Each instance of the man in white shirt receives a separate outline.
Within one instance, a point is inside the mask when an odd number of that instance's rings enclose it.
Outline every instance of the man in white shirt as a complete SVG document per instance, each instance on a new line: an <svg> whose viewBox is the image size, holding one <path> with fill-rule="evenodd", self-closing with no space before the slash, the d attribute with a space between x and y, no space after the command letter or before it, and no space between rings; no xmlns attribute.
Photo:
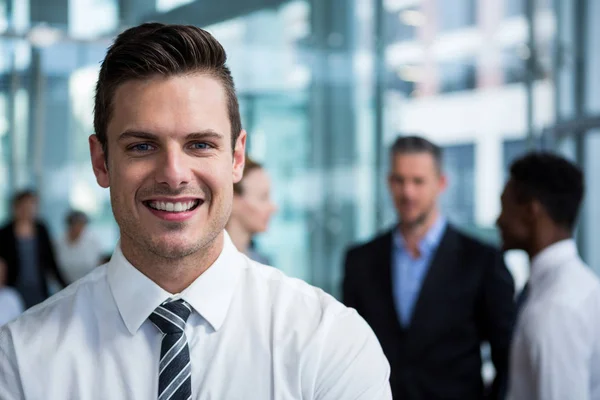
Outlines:
<svg viewBox="0 0 600 400"><path fill-rule="evenodd" d="M509 400L600 400L600 282L579 257L572 235L584 192L584 182L582 172L570 162L558 156L546 153L532 153L516 161L511 167L511 174L502 196L502 211L498 221L505 250L520 249L527 252L531 260L531 272L527 298L524 302L517 321L511 351L509 387Z"/></svg>
<svg viewBox="0 0 600 400"><path fill-rule="evenodd" d="M67 230L64 236L57 242L56 249L57 256L59 267L67 283L70 284L78 280L100 265L102 256L102 249L100 243L88 228L88 219L85 213L78 211L72 211L68 213L66 220Z"/></svg>
<svg viewBox="0 0 600 400"><path fill-rule="evenodd" d="M224 229L232 208L233 184L241 179L247 134L241 128L238 104L223 48L209 33L196 27L153 23L132 28L119 35L102 62L97 88L94 121L96 134L90 137L91 160L98 184L110 190L113 211L122 237L111 261L0 330L0 398L4 400L23 399L220 399L268 399L371 400L390 399L389 366L374 333L360 316L320 290L254 262L236 250Z"/></svg>

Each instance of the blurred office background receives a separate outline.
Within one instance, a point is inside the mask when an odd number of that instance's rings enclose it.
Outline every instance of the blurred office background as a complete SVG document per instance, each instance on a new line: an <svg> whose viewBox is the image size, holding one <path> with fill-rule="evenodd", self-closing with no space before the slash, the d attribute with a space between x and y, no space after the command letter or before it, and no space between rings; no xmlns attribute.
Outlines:
<svg viewBox="0 0 600 400"><path fill-rule="evenodd" d="M0 0L0 221L10 217L10 196L16 189L35 188L40 194L42 215L56 236L62 233L64 216L70 207L88 212L107 252L112 250L119 236L111 211L108 191L98 188L90 165L87 138L92 133L93 91L101 59L115 34L129 26L145 21L195 24L212 32L225 45L238 90L244 127L249 133L249 154L266 165L274 181L274 197L279 206L268 233L258 238L258 247L279 268L337 295L339 289L343 249L352 242L365 240L394 222L395 216L386 190L387 146L400 133L420 133L443 146L450 183L442 207L451 221L490 242L498 241L494 223L500 208L499 198L510 162L529 148L555 149L575 160L586 170L589 190L577 239L585 260L600 273L600 247L593 244L600 230L600 99L600 47L594 39L600 37L600 1L589 0L57 0ZM525 279L523 256L516 254L508 258L519 284Z"/></svg>

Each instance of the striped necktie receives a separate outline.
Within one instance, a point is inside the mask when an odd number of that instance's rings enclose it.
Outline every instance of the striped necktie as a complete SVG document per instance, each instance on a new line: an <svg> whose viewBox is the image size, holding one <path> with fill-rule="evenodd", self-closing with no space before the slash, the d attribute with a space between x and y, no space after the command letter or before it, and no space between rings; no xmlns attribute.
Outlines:
<svg viewBox="0 0 600 400"><path fill-rule="evenodd" d="M159 377L158 400L190 400L192 395L191 386L191 367L189 350L186 336L184 331L187 320L191 312L191 307L182 300L171 301L169 300L155 309L149 319L163 334L161 348L159 370Z"/></svg>

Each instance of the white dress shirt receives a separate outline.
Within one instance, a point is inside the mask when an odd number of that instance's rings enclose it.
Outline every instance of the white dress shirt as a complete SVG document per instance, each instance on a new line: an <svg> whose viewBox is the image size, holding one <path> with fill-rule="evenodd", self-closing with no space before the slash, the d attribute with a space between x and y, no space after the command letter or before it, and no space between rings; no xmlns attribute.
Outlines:
<svg viewBox="0 0 600 400"><path fill-rule="evenodd" d="M0 400L25 399L32 400L75 399L148 400L157 398L161 334L148 318L154 309L170 297L182 298L192 306L193 311L187 322L185 333L189 344L192 367L192 398L206 400L266 399L373 400L391 399L388 363L372 330L358 314L322 291L296 279L289 278L276 269L258 264L237 251L226 233L224 248L216 262L182 293L174 296L163 290L130 264L118 248L110 262L0 329Z"/></svg>
<svg viewBox="0 0 600 400"><path fill-rule="evenodd" d="M102 248L98 240L93 236L92 232L86 229L75 243L69 241L66 235L57 243L56 248L59 267L65 278L69 284L78 280L89 273L100 264L102 255Z"/></svg>
<svg viewBox="0 0 600 400"><path fill-rule="evenodd" d="M512 344L510 369L509 392L509 400L600 400L600 282L591 270L579 258L574 240L565 240L548 247L532 260L529 287L529 296L520 314Z"/></svg>

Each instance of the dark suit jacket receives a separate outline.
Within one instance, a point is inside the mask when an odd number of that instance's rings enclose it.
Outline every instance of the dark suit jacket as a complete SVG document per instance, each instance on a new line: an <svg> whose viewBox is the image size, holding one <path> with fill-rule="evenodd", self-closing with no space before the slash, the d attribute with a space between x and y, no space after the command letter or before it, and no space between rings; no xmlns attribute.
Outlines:
<svg viewBox="0 0 600 400"><path fill-rule="evenodd" d="M36 234L38 249L39 270L46 294L48 296L48 289L46 283L46 278L49 273L55 276L61 285L66 286L66 283L61 274L57 266L53 248L47 229L41 222L36 222ZM14 222L11 222L0 229L0 257L7 263L7 286L15 286L17 282L20 266L20 262L14 228Z"/></svg>
<svg viewBox="0 0 600 400"><path fill-rule="evenodd" d="M447 399L466 400L488 398L482 383L480 345L482 341L489 341L497 374L489 398L500 398L506 379L511 328L515 313L513 279L506 267L500 252L461 233L449 224L430 265L414 309L411 323L406 330L400 325L393 300L391 275L393 243L392 230L363 245L352 248L346 253L343 301L347 306L355 308L374 330L391 365L391 385L394 398L405 400L426 400Z"/></svg>

